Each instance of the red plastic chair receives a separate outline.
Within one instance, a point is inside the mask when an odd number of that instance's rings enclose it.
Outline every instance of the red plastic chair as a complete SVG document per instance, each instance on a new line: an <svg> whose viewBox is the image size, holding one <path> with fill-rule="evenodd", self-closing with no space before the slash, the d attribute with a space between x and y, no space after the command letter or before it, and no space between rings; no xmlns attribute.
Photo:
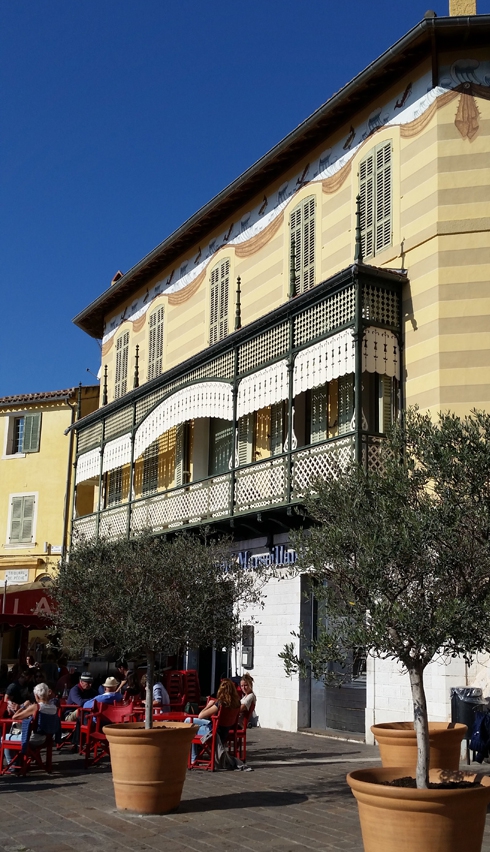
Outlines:
<svg viewBox="0 0 490 852"><path fill-rule="evenodd" d="M28 719L22 721L27 727L26 735L28 742L23 752L21 740L6 740L7 731L12 724L12 720L0 720L2 730L0 748L0 774L5 776L14 766L20 768L20 776L25 776L33 766L50 774L52 769L53 733L46 733L39 727L39 732L45 734L45 741L42 745L34 746L29 743L31 731L36 728L38 712L37 707L35 714ZM16 754L8 762L5 754L7 750ZM45 751L45 759L42 758L42 751ZM4 767L4 756L6 763Z"/></svg>
<svg viewBox="0 0 490 852"><path fill-rule="evenodd" d="M184 677L184 686L186 699L186 703L191 702L201 706L201 693L199 679L197 670L187 670L182 673Z"/></svg>
<svg viewBox="0 0 490 852"><path fill-rule="evenodd" d="M76 728L79 720L69 721L63 718L64 714L79 710L79 706L75 705L61 704L59 709L62 737L62 741L56 746L57 750L61 750L65 746L73 746L73 740Z"/></svg>
<svg viewBox="0 0 490 852"><path fill-rule="evenodd" d="M244 762L246 761L246 738L248 725L250 718L251 718L255 708L255 702L253 702L248 711L245 711L239 718L239 724L236 729L233 742L230 744L230 738L228 738L228 746L233 744L234 748L234 754Z"/></svg>
<svg viewBox="0 0 490 852"><path fill-rule="evenodd" d="M108 724L120 723L127 721L131 721L133 714L133 707L132 703L126 703L122 702L114 704L110 704L95 702L94 708L88 711L90 715L87 720L87 729L85 741L83 749L85 758L85 767L96 765L104 756L109 755L109 743L103 731L103 727Z"/></svg>
<svg viewBox="0 0 490 852"><path fill-rule="evenodd" d="M212 723L211 736L203 743L200 736L195 737L191 743L197 747L197 752L196 759L192 761L191 753L189 754L188 765L188 769L203 769L209 771L215 771L216 753L219 727L225 727L229 728L225 746L234 754L236 753L236 731L241 707L234 709L221 706L218 711L218 713L211 718Z"/></svg>
<svg viewBox="0 0 490 852"><path fill-rule="evenodd" d="M169 671L166 676L166 688L170 698L171 711L183 711L187 700L186 695L183 672L179 671Z"/></svg>

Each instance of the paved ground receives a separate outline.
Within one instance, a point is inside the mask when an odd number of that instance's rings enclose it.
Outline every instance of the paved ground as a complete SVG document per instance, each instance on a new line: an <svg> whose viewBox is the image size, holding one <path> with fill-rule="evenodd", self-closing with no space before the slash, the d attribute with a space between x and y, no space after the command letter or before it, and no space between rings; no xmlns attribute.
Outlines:
<svg viewBox="0 0 490 852"><path fill-rule="evenodd" d="M56 755L53 776L34 772L24 779L0 778L0 849L9 852L99 852L104 849L127 852L218 852L232 850L295 852L304 849L361 852L362 846L355 802L345 782L345 773L351 769L378 763L377 748L306 735L256 729L249 734L248 762L254 772L188 772L182 803L178 813L157 817L141 817L118 813L115 808L109 763L103 764L85 772L80 758L69 755ZM490 852L490 818L484 841L483 852Z"/></svg>

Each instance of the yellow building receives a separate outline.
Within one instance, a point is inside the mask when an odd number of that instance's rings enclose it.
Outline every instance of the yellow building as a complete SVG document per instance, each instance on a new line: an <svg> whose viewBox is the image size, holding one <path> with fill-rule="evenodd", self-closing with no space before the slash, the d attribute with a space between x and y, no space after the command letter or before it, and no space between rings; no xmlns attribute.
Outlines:
<svg viewBox="0 0 490 852"><path fill-rule="evenodd" d="M233 535L242 561L262 559L285 565L296 557L288 545L289 530L300 522L294 511L315 475L330 476L335 461L352 457L375 466L377 444L399 410L413 402L432 412L448 407L459 414L490 405L490 235L490 16L476 16L475 3L453 0L450 17L428 16L123 276L119 274L101 296L74 319L77 325L102 342L102 408L77 423L77 485L73 534L114 536L135 533L148 526L165 533L206 523ZM256 679L262 723L273 727L328 726L360 730L376 716L372 689L361 678L341 695L295 681L285 683L278 652L300 624L311 626L311 608L304 607L300 579L271 586L260 627L244 643L244 656ZM445 716L447 701L435 686L435 718Z"/></svg>

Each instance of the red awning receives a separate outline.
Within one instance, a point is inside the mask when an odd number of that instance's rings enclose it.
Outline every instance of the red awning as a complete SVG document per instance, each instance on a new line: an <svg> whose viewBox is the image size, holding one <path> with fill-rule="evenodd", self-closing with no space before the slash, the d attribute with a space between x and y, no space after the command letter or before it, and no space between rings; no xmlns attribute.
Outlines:
<svg viewBox="0 0 490 852"><path fill-rule="evenodd" d="M33 629L46 629L52 625L51 617L54 605L49 595L47 586L40 582L33 583L11 586L7 586L6 594L0 596L0 625L12 627L21 626Z"/></svg>

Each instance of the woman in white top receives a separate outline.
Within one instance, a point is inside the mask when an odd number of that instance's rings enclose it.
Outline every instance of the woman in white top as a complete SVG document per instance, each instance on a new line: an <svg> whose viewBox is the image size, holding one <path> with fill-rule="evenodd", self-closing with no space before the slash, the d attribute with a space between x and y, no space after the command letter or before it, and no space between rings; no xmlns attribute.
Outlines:
<svg viewBox="0 0 490 852"><path fill-rule="evenodd" d="M248 672L241 677L240 686L243 694L241 700L242 711L240 717L240 725L242 722L244 713L248 713L252 705L255 705L256 701L256 697L253 691L253 679Z"/></svg>
<svg viewBox="0 0 490 852"><path fill-rule="evenodd" d="M10 732L7 734L6 739L13 741L20 741L22 736L21 724L16 724L27 718L33 716L37 713L53 716L57 715L58 711L57 707L50 703L51 691L46 683L35 684L33 691L35 700L35 703L27 702L16 711L12 717L13 724ZM35 747L43 745L46 739L45 735L37 732L32 732L30 738L30 744ZM19 752L5 749L6 758L9 763ZM19 768L14 765L8 772L15 772Z"/></svg>

